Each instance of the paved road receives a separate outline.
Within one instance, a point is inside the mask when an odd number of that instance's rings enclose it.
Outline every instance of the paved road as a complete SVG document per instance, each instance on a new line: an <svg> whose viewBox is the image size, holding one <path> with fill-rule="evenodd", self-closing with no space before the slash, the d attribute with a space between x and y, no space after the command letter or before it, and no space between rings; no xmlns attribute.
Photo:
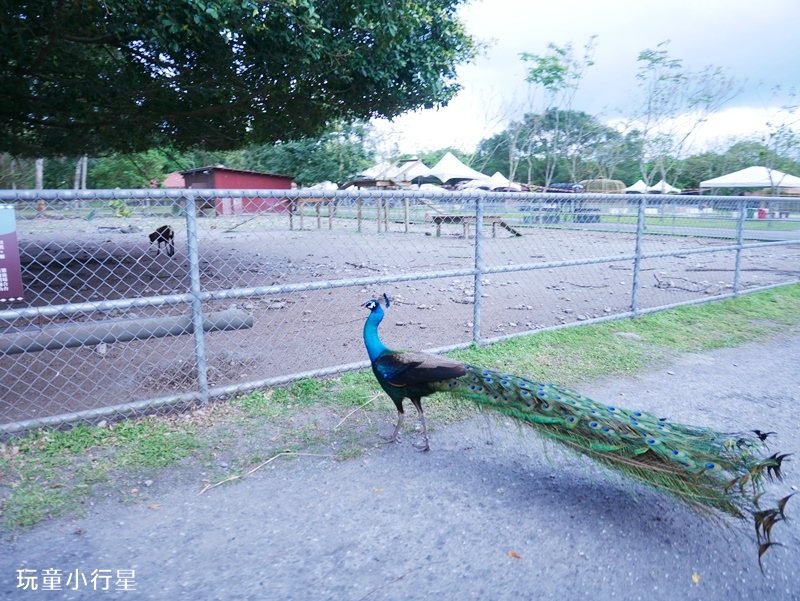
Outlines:
<svg viewBox="0 0 800 601"><path fill-rule="evenodd" d="M158 507L97 504L82 519L51 521L11 541L0 541L0 597L16 599L323 600L458 599L632 599L665 600L800 599L800 518L775 527L774 536L786 545L767 552L764 576L759 571L751 524L735 522L731 528L704 518L656 493L607 478L592 465L567 457L502 421L480 418L432 432L433 452L424 454L413 451L410 440L340 464L316 457L277 462L238 485L217 488L197 497L198 484L155 485ZM598 398L721 429L764 428L782 433L775 449L800 455L800 360L800 337L683 357L666 370L581 386L581 391ZM95 569L135 570L135 591L21 591L16 588L16 569L44 570L50 568L88 573ZM800 461L788 462L785 482L776 486L779 493L800 485ZM793 499L788 508L800 517L800 503Z"/></svg>

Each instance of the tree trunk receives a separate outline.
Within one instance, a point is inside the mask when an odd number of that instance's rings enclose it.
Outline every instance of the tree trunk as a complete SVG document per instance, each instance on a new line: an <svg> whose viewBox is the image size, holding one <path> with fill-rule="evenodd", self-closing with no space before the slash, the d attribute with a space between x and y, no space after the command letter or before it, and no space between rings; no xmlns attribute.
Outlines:
<svg viewBox="0 0 800 601"><path fill-rule="evenodd" d="M79 158L76 163L76 167L74 176L74 180L73 189L76 190L80 189L81 177L82 164L82 160L83 159Z"/></svg>
<svg viewBox="0 0 800 601"><path fill-rule="evenodd" d="M44 158L38 158L35 162L35 189L39 190L43 189L43 172Z"/></svg>

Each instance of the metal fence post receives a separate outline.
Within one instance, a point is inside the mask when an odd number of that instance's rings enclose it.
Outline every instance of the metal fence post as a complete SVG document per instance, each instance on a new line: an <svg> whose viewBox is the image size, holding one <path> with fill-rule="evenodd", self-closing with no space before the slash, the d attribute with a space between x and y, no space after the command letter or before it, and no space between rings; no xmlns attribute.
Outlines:
<svg viewBox="0 0 800 601"><path fill-rule="evenodd" d="M200 298L201 288L200 277L197 223L196 198L184 197L186 208L187 235L190 284L190 290L193 297L191 304L198 390L200 397L200 401L204 404L208 403L209 394L205 345L205 335L203 324L202 302Z"/></svg>
<svg viewBox="0 0 800 601"><path fill-rule="evenodd" d="M740 198L738 205L737 243L737 248L735 256L735 262L733 288L734 295L738 295L740 284L741 262L744 229L746 213L746 203L744 198Z"/></svg>
<svg viewBox="0 0 800 601"><path fill-rule="evenodd" d="M635 316L639 313L638 304L638 298L640 271L643 237L645 226L645 216L646 198L638 199L639 204L638 209L636 239L635 244L635 252L633 276L631 303L631 311Z"/></svg>
<svg viewBox="0 0 800 601"><path fill-rule="evenodd" d="M474 281L473 326L473 343L477 345L480 344L481 336L481 304L483 265L482 243L483 237L483 215L484 211L483 200L483 195L479 194L476 200L476 214L475 241L474 251L475 255L474 263L475 267Z"/></svg>

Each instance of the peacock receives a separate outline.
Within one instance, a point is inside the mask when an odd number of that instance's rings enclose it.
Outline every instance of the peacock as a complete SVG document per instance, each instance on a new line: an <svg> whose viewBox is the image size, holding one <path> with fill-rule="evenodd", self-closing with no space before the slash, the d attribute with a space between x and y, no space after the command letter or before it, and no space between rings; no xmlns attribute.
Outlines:
<svg viewBox="0 0 800 601"><path fill-rule="evenodd" d="M375 377L396 406L399 417L388 442L396 442L404 419L403 400L408 398L419 413L424 442L415 446L424 452L430 450L427 426L421 402L423 397L439 392L447 392L475 403L482 408L496 411L532 428L542 436L621 474L669 494L694 508L716 514L720 512L739 518L753 517L759 547L758 562L771 546L778 544L771 539L773 525L785 519L785 506L793 493L779 500L775 507L763 509L758 505L767 481L782 480L781 467L788 454L768 453L766 440L775 433L757 430L741 433L720 433L708 428L679 424L642 412L600 403L566 388L463 363L425 352L391 350L382 343L377 330L385 315L380 299L372 299L362 305L371 311L364 325L364 341ZM387 308L391 305L385 293L382 299Z"/></svg>

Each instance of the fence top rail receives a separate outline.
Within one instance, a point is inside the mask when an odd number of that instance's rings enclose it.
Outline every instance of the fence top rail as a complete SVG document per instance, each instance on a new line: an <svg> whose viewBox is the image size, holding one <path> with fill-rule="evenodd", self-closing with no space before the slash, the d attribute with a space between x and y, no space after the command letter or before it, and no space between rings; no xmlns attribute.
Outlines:
<svg viewBox="0 0 800 601"><path fill-rule="evenodd" d="M725 201L730 202L744 201L749 204L765 201L800 202L798 197L740 196L683 195L679 196L656 194L545 193L535 192L493 192L482 190L459 191L441 190L340 190L327 191L306 189L192 189L170 188L166 189L103 189L81 190L52 189L44 190L0 190L0 202L34 202L40 200L48 201L105 200L188 199L201 200L219 198L278 198L290 200L319 199L391 199L412 198L466 200L480 198L489 201L503 201L514 200L523 201L572 200L576 201L597 200L618 202L624 201L635 205L644 200L674 203Z"/></svg>

